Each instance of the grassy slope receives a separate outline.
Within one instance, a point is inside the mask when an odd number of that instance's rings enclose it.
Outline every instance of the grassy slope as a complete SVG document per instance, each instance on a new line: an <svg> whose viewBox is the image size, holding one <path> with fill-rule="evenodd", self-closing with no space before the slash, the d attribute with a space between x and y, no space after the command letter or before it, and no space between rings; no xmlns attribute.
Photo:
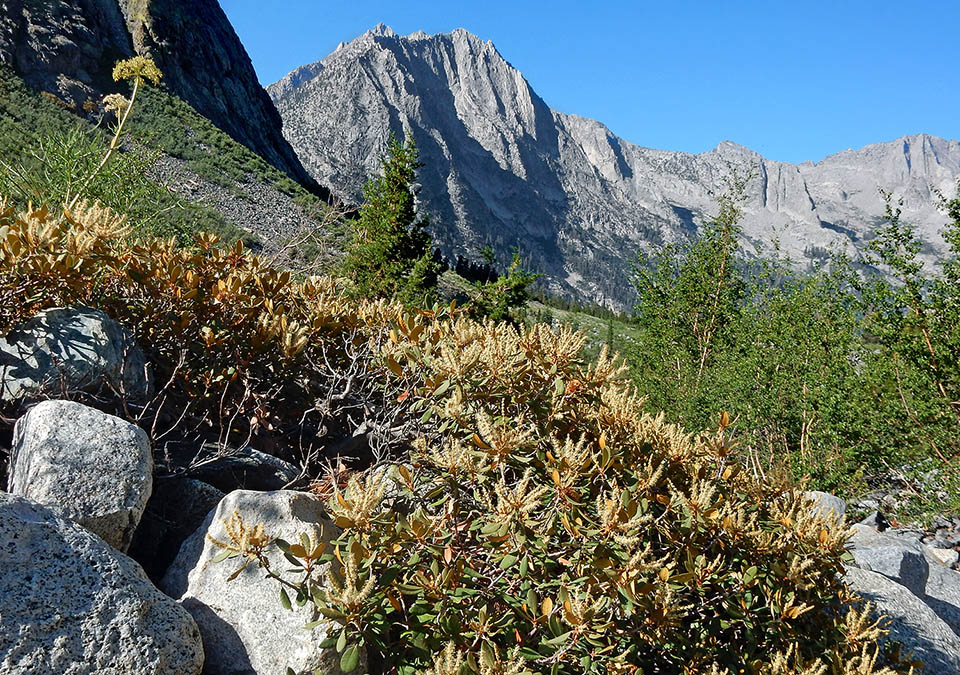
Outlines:
<svg viewBox="0 0 960 675"><path fill-rule="evenodd" d="M309 192L256 154L231 138L181 100L159 89L146 88L142 94L130 127L133 134L151 147L155 147L172 156L187 161L191 169L203 178L230 188L247 179L253 179L276 187L288 195L306 200L311 196Z"/></svg>
<svg viewBox="0 0 960 675"><path fill-rule="evenodd" d="M619 318L615 318L611 320L599 318L588 313L576 310L565 310L548 306L537 301L531 301L528 307L528 317L535 320L550 320L555 323L562 324L568 324L587 333L588 339L584 350L592 359L599 351L601 346L610 342L611 352L623 352L628 344L635 344L639 335L635 326L627 320ZM609 334L612 322L612 342Z"/></svg>
<svg viewBox="0 0 960 675"><path fill-rule="evenodd" d="M298 208L309 214L320 224L308 238L298 238L298 245L291 251L288 262L295 267L309 264L326 249L341 249L345 246L348 228L341 217L331 217L326 195L318 195L301 185L241 144L235 141L183 101L159 89L147 88L144 93L131 125L131 133L145 144L186 162L191 170L201 178L221 186L238 196L245 198L245 185L253 182L272 187L291 198ZM290 242L282 238L272 243L282 247ZM265 213L266 219L275 214Z"/></svg>
<svg viewBox="0 0 960 675"><path fill-rule="evenodd" d="M161 90L148 87L141 90L128 128L141 157L136 160L129 151L111 162L117 174L124 173L122 167L131 167L126 177L110 176L111 181L125 183L111 185L115 193L138 194L123 204L110 204L110 199L97 193L92 195L129 215L135 224L151 221L143 230L155 234L183 239L198 231L215 231L229 241L242 237L249 240L250 235L234 227L224 215L211 207L185 199L156 184L144 179L143 175L160 153L182 160L199 177L224 188L235 196L245 198L244 186L257 183L274 188L293 199L298 207L322 219L327 207L325 202L223 132L181 100ZM0 159L13 167L25 166L39 178L46 170L36 156L42 144L50 145L50 140L70 136L83 138L87 148L94 150L95 162L106 152L109 135L70 111L53 97L31 91L11 69L0 66ZM33 198L28 189L19 192L4 183L0 175L0 189L18 202ZM306 258L317 244L307 241L297 251ZM319 232L324 238L336 239L343 234L334 228L329 232Z"/></svg>
<svg viewBox="0 0 960 675"><path fill-rule="evenodd" d="M67 138L80 139L79 145L96 152L93 163L107 151L108 138L102 130L74 114L53 97L35 93L9 68L0 66L0 158L4 163L22 170L28 175L40 177L49 172L38 156L50 156L42 149L54 147L58 140ZM135 224L149 220L149 226L142 228L153 234L183 238L194 232L203 230L216 232L233 239L240 233L212 209L185 201L159 186L149 183L142 174L111 178L113 190L138 194L139 199L126 204L120 210L126 211ZM147 168L153 155L151 150L139 147L139 158L128 152L119 160L124 167ZM24 200L34 197L29 189L18 190L8 184L5 197Z"/></svg>

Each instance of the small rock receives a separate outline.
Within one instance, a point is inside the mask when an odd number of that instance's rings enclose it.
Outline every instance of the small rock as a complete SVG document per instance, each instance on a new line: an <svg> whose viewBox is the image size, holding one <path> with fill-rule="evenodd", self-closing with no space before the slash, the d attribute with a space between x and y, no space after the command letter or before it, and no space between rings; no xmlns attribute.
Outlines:
<svg viewBox="0 0 960 675"><path fill-rule="evenodd" d="M127 549L151 493L153 464L150 444L145 432L133 424L75 402L67 401L45 401L36 406L16 422L7 484L9 492L56 509L123 552Z"/></svg>
<svg viewBox="0 0 960 675"><path fill-rule="evenodd" d="M203 651L196 623L182 607L156 589L148 580L139 565L75 523L62 518L52 510L17 496L0 492L0 675L16 675L26 673L68 673L72 675L118 674L169 675L197 675L202 669Z"/></svg>
<svg viewBox="0 0 960 675"><path fill-rule="evenodd" d="M832 515L838 519L845 515L847 508L845 501L834 495L825 492L817 491L808 491L804 493L806 498L814 503L813 512L820 515L823 518L827 518Z"/></svg>
<svg viewBox="0 0 960 675"><path fill-rule="evenodd" d="M882 506L886 508L889 511L896 512L899 506L899 502L895 496L887 494L883 496L880 500Z"/></svg>
<svg viewBox="0 0 960 675"><path fill-rule="evenodd" d="M933 520L932 526L936 529L952 529L953 525L950 519L942 516L936 516Z"/></svg>
<svg viewBox="0 0 960 675"><path fill-rule="evenodd" d="M879 511L875 511L859 522L859 524L865 525L880 532L884 532L890 525L889 521L883 513Z"/></svg>
<svg viewBox="0 0 960 675"><path fill-rule="evenodd" d="M941 536L929 536L924 538L923 543L931 548L946 549L954 548L953 546L948 540Z"/></svg>
<svg viewBox="0 0 960 675"><path fill-rule="evenodd" d="M900 642L907 651L913 652L914 657L925 662L925 673L936 674L960 673L960 637L926 604L912 592L882 574L852 567L846 570L845 581L849 586L866 600L872 603L877 613L886 615L891 621L887 628L890 632L887 639Z"/></svg>
<svg viewBox="0 0 960 675"><path fill-rule="evenodd" d="M135 343L132 333L101 311L83 307L47 309L14 329L4 338L0 338L0 399L7 402L32 401L47 397L62 397L63 392L98 391L109 386L135 400L147 398L152 390L152 382L143 352Z"/></svg>
<svg viewBox="0 0 960 675"><path fill-rule="evenodd" d="M207 657L206 671L212 675L232 675L262 673L283 673L288 666L296 672L318 670L323 674L339 674L339 658L334 649L320 650L317 645L337 628L337 624L324 622L308 631L302 627L313 619L310 604L288 611L281 607L278 582L266 578L256 564L249 564L232 582L226 580L241 565L234 559L215 564L210 561L222 550L209 540L230 541L223 522L237 512L248 525L264 524L267 534L295 541L305 531L314 540L328 541L336 536L337 528L328 520L321 501L307 494L293 491L258 492L238 490L227 495L193 535L185 541L161 583L165 592L178 599L196 620L201 632ZM278 550L270 554L271 566L279 571L289 565Z"/></svg>
<svg viewBox="0 0 960 675"><path fill-rule="evenodd" d="M875 511L879 509L880 504L877 500L868 498L852 502L850 503L851 508Z"/></svg>
<svg viewBox="0 0 960 675"><path fill-rule="evenodd" d="M214 446L204 446L203 451L209 459L191 472L191 476L213 486L226 493L239 489L262 491L281 490L299 477L300 471L293 465L281 459L247 446L237 449L231 448L219 449Z"/></svg>
<svg viewBox="0 0 960 675"><path fill-rule="evenodd" d="M960 551L954 548L947 549L943 548L938 549L931 549L935 557L944 565L948 567L954 568L960 560Z"/></svg>
<svg viewBox="0 0 960 675"><path fill-rule="evenodd" d="M851 550L856 566L862 569L879 573L904 586L920 598L924 596L929 567L919 542L885 533L881 533L860 523L853 526L854 533L850 540Z"/></svg>

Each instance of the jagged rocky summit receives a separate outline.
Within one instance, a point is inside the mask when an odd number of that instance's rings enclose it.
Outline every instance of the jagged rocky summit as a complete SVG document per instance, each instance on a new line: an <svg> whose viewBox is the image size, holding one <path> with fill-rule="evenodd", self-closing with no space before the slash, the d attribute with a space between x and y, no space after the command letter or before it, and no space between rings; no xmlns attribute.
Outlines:
<svg viewBox="0 0 960 675"><path fill-rule="evenodd" d="M281 132L281 118L258 82L252 63L217 0L62 0L58 1L0 0L0 63L13 68L33 89L49 92L80 111L88 99L94 102L117 87L110 76L115 61L137 54L151 55L165 76L162 84L229 135L295 179L308 184L311 180Z"/></svg>
<svg viewBox="0 0 960 675"><path fill-rule="evenodd" d="M950 193L960 172L960 142L920 134L835 154L816 163L791 164L769 160L742 146L726 141L707 153L693 154L641 148L617 137L600 122L552 110L491 44L462 29L434 36L419 32L403 37L382 24L319 61L299 68L267 88L284 120L283 132L313 177L352 203L360 200L362 184L377 171L390 134L413 133L421 153L421 205L432 217L432 234L446 255L474 257L483 245L493 245L503 259L512 246L520 246L529 265L545 272L551 291L616 307L629 307L633 295L628 280L631 257L652 243L689 237L715 210L714 192L721 191L732 167L755 170L743 223L745 249L752 254L778 243L782 252L804 265L823 257L831 246L848 245L853 253L868 241L884 212L880 186L905 199L904 214L932 244L923 254L931 263L944 246L938 232L946 221L937 211L932 187Z"/></svg>

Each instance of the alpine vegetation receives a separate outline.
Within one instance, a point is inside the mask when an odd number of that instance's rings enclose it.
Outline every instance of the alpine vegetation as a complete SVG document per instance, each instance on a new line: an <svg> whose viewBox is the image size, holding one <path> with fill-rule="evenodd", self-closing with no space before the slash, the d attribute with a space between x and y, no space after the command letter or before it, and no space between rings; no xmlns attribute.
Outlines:
<svg viewBox="0 0 960 675"><path fill-rule="evenodd" d="M63 2L43 13L25 4L1 22L0 99L0 342L0 645L0 673L277 673L430 675L617 674L881 675L960 672L960 471L960 201L950 181L929 192L923 219L887 192L869 228L839 221L870 200L823 198L835 168L774 165L727 146L708 156L675 156L623 144L596 123L552 112L491 46L465 33L398 38L383 27L270 89L288 120L303 120L329 82L345 84L373 58L372 80L403 69L440 82L440 63L462 65L453 102L463 124L425 135L410 116L370 126L338 165L304 152L309 169L344 191L348 175L366 182L356 208L336 208L302 172L246 56L215 2L203 0L189 23L173 2L102 4L95 16ZM789 211L804 185L825 240L870 231L856 253L803 251L813 266L794 265L796 239L762 253L756 234L758 209ZM104 71L93 45L78 51L84 74L32 71L42 30L59 30L51 54L72 49L90 27L108 27L109 54L137 51ZM174 45L191 45L229 72L213 73L200 57L185 70ZM95 92L105 71L122 90L77 107L71 97ZM222 86L242 119L230 120L200 88ZM515 117L492 166L490 146L504 115ZM364 94L343 109L347 127L360 107L388 109ZM453 210L432 209L441 176ZM410 105L435 123L453 120L444 110ZM25 76L59 87L46 96L29 91ZM290 123L286 136L302 150L306 127ZM954 149L924 137L929 144L948 165ZM646 180L667 202L639 198ZM705 178L727 187L703 201ZM484 134L465 133L489 112ZM204 113L262 157L220 132ZM160 184L173 175L178 197Z"/></svg>

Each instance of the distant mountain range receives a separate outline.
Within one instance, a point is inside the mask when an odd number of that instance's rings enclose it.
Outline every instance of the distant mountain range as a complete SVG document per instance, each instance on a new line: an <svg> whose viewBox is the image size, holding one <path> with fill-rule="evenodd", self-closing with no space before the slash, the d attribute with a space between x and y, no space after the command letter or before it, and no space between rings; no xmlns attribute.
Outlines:
<svg viewBox="0 0 960 675"><path fill-rule="evenodd" d="M758 253L778 242L781 251L804 265L822 257L836 244L862 249L884 212L881 187L905 199L904 214L930 243L923 253L932 262L944 247L938 232L946 220L937 210L933 187L951 194L960 171L960 142L920 134L838 153L815 163L790 164L772 161L728 141L707 153L693 154L643 148L618 138L600 122L551 110L492 44L461 29L433 36L420 32L403 37L382 24L317 62L297 69L267 88L283 119L283 133L313 177L350 202L359 202L363 183L377 171L390 133L412 132L421 153L421 207L431 215L434 239L448 256L476 257L481 246L492 245L504 259L512 247L519 246L529 266L545 272L551 291L614 307L629 307L633 296L629 281L630 260L642 247L691 235L715 210L714 196L734 168L757 173L749 186L743 228L747 251Z"/></svg>
<svg viewBox="0 0 960 675"><path fill-rule="evenodd" d="M905 215L931 244L922 253L932 263L944 249L938 232L946 220L937 210L932 188L951 194L960 171L960 143L924 135L911 136L797 165L769 161L746 148L728 142L700 155L641 148L617 137L599 122L551 110L493 45L463 30L432 36L419 32L402 38L382 24L318 62L299 68L263 92L248 56L216 0L196 0L188 5L170 0L70 0L60 2L6 1L0 14L0 67L9 67L34 89L47 92L78 113L116 87L109 74L116 60L135 54L152 55L164 73L163 85L235 139L321 195L314 179L353 205L360 202L362 185L377 172L390 134L413 133L422 154L420 207L431 215L433 238L451 260L460 255L477 260L480 248L491 244L504 262L513 247L520 247L528 266L542 272L552 293L627 309L634 298L629 282L630 261L641 248L690 236L715 210L714 196L732 170L755 170L743 224L745 249L756 254L778 242L781 250L803 265L822 257L831 246L845 244L859 250L870 239L883 212L880 186L905 199ZM286 215L263 212L246 219L272 224Z"/></svg>

